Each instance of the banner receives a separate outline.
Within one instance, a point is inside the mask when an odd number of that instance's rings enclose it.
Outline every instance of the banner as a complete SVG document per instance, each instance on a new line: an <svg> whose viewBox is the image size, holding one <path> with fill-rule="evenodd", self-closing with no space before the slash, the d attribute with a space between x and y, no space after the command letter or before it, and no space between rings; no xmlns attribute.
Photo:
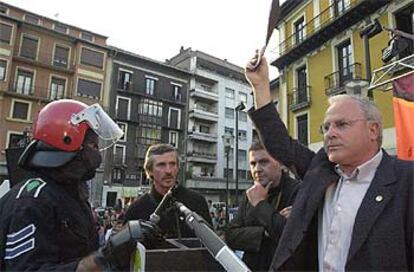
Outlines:
<svg viewBox="0 0 414 272"><path fill-rule="evenodd" d="M393 97L394 117L397 142L397 155L399 159L406 160L414 160L414 74L411 74L393 81Z"/></svg>

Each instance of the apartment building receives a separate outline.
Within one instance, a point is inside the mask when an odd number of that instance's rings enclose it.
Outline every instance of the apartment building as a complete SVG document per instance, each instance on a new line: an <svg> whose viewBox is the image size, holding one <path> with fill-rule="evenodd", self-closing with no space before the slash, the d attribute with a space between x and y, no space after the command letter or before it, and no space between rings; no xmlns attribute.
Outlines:
<svg viewBox="0 0 414 272"><path fill-rule="evenodd" d="M243 69L229 62L190 48L181 48L180 53L171 58L167 63L190 71L191 77L189 84L188 107L188 119L186 163L186 186L199 191L213 201L226 201L226 183L227 171L229 176L229 189L231 193L231 204L235 201L236 175L235 167L236 149L236 142L234 136L238 134L238 169L237 183L239 190L239 195L251 185L247 156L247 151L252 141L252 124L247 115L246 110L252 106L251 90L244 76ZM226 134L234 137L229 151L229 167L227 170L227 160L223 138ZM236 131L236 119L238 119L238 133ZM245 110L241 109L240 103L244 104Z"/></svg>
<svg viewBox="0 0 414 272"><path fill-rule="evenodd" d="M369 35L368 41L369 47L364 46L364 38L360 36L361 30L374 25L375 20L384 27L395 28L412 34L414 25L413 18L414 5L412 1L406 0L389 1L385 0L287 0L281 7L281 14L277 27L279 31L279 43L273 51L271 64L279 69L279 105L283 119L289 130L291 135L312 149L317 150L322 146L322 136L319 131L319 126L323 121L324 113L327 108L327 97L343 93L351 93L365 95L373 71L380 68L384 65L382 58L382 50L389 45L390 33L380 29L376 35ZM393 119L392 92L388 90L375 89L372 94L383 115L384 120L384 138L383 147L393 155L396 151L395 132ZM400 59L413 54L413 42L408 40L408 47L395 58Z"/></svg>
<svg viewBox="0 0 414 272"><path fill-rule="evenodd" d="M60 22L4 3L0 3L0 152L0 178L5 179L7 175L5 149L17 146L25 136L30 136L32 124L38 111L49 102L56 99L71 98L90 104L99 103L106 108L109 104L109 93L106 89L105 78L108 51L106 47L106 37L99 34ZM98 174L97 179L102 179L102 172L100 178Z"/></svg>
<svg viewBox="0 0 414 272"><path fill-rule="evenodd" d="M178 149L184 164L185 158L185 150L187 123L187 101L188 83L190 79L190 72L119 48L110 47L111 55L110 81L111 97L109 106L111 115L124 132L123 138L107 151L102 203L103 206L114 206L116 200L120 199L125 203L130 203L139 195L146 191L150 185L143 168L145 153L149 145L157 143L169 143ZM184 177L184 169L181 173L180 180Z"/></svg>

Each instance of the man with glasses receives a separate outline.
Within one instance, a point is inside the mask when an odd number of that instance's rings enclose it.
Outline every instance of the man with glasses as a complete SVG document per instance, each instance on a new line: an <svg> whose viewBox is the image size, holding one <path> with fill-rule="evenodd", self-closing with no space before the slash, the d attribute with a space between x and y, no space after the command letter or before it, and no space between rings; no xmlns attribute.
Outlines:
<svg viewBox="0 0 414 272"><path fill-rule="evenodd" d="M382 140L382 121L381 114L373 102L356 96L342 95L331 97L321 130L325 146L316 153L288 136L288 132L271 102L268 74L267 60L257 52L246 67L246 76L253 88L256 108L249 113L268 152L289 167L294 166L303 181L272 262L271 270L312 270L333 271L356 270L382 270L402 271L414 269L414 163L400 160L390 156L381 148ZM255 70L254 65L259 57L261 64Z"/></svg>

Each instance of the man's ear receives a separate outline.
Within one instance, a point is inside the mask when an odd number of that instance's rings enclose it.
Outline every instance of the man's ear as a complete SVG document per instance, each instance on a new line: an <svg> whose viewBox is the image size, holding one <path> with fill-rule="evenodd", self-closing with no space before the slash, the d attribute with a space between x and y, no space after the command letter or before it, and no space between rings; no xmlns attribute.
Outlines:
<svg viewBox="0 0 414 272"><path fill-rule="evenodd" d="M377 141L377 140L380 136L380 127L378 123L376 122L371 122L369 125L369 129L370 137L373 139L371 140Z"/></svg>

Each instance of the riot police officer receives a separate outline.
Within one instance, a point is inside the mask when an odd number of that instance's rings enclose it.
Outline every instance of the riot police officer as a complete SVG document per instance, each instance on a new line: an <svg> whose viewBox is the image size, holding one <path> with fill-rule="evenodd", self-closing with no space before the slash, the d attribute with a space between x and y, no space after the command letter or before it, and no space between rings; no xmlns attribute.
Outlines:
<svg viewBox="0 0 414 272"><path fill-rule="evenodd" d="M88 199L87 189L85 181L92 179L101 162L100 150L108 147L122 137L123 132L103 110L98 103L90 106L75 100L58 100L48 104L40 111L33 130L33 139L19 159L19 165L28 170L35 172L35 176L13 187L0 201L0 270L49 270L53 271L98 270L107 269L111 264L107 257L109 251L97 251L97 237L95 226ZM139 232L152 226L140 226Z"/></svg>

